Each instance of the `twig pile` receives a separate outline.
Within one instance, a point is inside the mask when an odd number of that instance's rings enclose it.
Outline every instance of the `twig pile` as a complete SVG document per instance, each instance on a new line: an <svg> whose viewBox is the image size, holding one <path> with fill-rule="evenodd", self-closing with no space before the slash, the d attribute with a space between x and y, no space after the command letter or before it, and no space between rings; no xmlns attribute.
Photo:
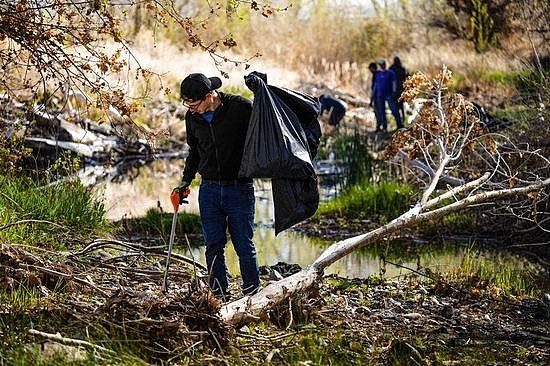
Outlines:
<svg viewBox="0 0 550 366"><path fill-rule="evenodd" d="M217 315L221 304L212 294L202 280L204 268L197 264L192 270L180 263L193 261L180 255L173 256L173 265L170 269L170 290L167 296L161 294L162 273L160 259L166 255L158 248L148 248L124 242L97 240L81 251L62 255L45 251L43 255L33 254L21 248L3 244L0 248L0 286L13 292L22 287L37 289L48 306L51 313L63 320L63 335L73 337L72 341L88 338L100 343L104 346L121 339L134 344L152 357L166 358L181 353L190 353L195 346L202 345L208 348L222 348L227 341L230 329L220 321ZM51 323L47 325L37 321L34 326L36 331L32 334L47 338L41 331L56 333L60 329L50 329ZM3 307L0 311L9 313L17 310ZM57 335L56 341L67 338ZM24 310L32 314L32 308Z"/></svg>

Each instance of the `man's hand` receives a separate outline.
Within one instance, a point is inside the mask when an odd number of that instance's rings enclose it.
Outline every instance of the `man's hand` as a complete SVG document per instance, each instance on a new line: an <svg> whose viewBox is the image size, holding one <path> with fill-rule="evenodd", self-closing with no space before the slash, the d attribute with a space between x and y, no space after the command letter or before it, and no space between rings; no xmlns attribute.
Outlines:
<svg viewBox="0 0 550 366"><path fill-rule="evenodd" d="M174 188L173 191L174 191L178 192L180 201L180 204L186 203L188 202L184 199L190 194L190 190L189 185L190 187L190 182L184 181L182 181L181 184Z"/></svg>

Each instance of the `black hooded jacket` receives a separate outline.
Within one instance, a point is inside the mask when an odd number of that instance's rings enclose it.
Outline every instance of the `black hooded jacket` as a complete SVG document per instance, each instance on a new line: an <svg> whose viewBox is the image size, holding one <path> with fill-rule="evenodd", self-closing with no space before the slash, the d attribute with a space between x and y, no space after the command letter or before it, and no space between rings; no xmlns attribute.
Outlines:
<svg viewBox="0 0 550 366"><path fill-rule="evenodd" d="M190 149L187 157L182 180L191 182L198 171L203 179L218 180L237 180L243 154L243 150L252 109L252 102L240 96L218 92L222 102L215 111L213 119L211 123L202 118L200 114L189 111L185 115L187 139L187 143Z"/></svg>

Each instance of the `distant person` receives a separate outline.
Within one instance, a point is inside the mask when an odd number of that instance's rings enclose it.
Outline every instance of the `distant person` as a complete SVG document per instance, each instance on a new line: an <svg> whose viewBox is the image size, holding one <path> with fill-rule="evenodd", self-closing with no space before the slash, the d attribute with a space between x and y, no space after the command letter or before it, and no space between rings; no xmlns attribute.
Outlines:
<svg viewBox="0 0 550 366"><path fill-rule="evenodd" d="M374 90L375 92L375 86L376 74L379 72L377 64L375 62L371 62L368 67L369 71L372 73L371 88L371 96L369 105L370 107L374 107L375 99ZM374 110L376 122L376 131L380 131L382 128L382 121L377 108L373 108Z"/></svg>
<svg viewBox="0 0 550 366"><path fill-rule="evenodd" d="M347 108L347 104L341 100L331 96L322 94L319 98L319 102L321 103L321 115L326 111L330 112L329 119L329 124L337 128L345 115Z"/></svg>
<svg viewBox="0 0 550 366"><path fill-rule="evenodd" d="M396 121L397 129L404 128L398 109L397 104L393 97L396 91L396 76L394 72L386 68L386 61L382 58L378 63L381 69L375 74L373 96L374 94L374 107L378 112L381 121L379 129L377 126L377 131L384 130L382 131L387 131L387 120L385 112L385 106L387 102L391 112Z"/></svg>
<svg viewBox="0 0 550 366"><path fill-rule="evenodd" d="M388 68L395 73L396 79L396 89L395 93L393 97L396 101L401 118L404 123L405 117L404 104L403 100L399 100L404 89L403 86L404 82L409 75L408 71L402 65L401 61L399 57L395 56L393 60L393 64Z"/></svg>

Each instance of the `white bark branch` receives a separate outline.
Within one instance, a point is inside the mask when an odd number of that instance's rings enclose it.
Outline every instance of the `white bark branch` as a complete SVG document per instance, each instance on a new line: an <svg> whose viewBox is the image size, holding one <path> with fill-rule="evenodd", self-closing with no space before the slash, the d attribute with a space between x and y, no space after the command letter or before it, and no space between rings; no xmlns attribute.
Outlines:
<svg viewBox="0 0 550 366"><path fill-rule="evenodd" d="M434 170L428 165L421 161L416 159L414 160L410 160L407 154L401 150L398 152L398 156L411 166L419 169L429 176L431 179L435 174ZM453 186L459 186L465 184L464 180L447 175L441 175L441 180Z"/></svg>
<svg viewBox="0 0 550 366"><path fill-rule="evenodd" d="M325 250L313 264L293 275L275 283L270 284L255 295L243 298L225 305L221 308L220 313L222 320L233 325L237 325L249 322L264 317L269 309L296 294L306 290L318 280L325 268L348 254L373 242L387 237L391 234L406 227L437 218L463 209L484 202L504 199L520 195L524 195L550 185L550 178L524 187L492 191L475 194L443 207L420 214L417 206L383 226L367 233L335 243ZM485 176L477 180L480 185ZM473 184L462 189L474 188ZM430 202L434 206L436 198Z"/></svg>
<svg viewBox="0 0 550 366"><path fill-rule="evenodd" d="M70 338L63 337L59 332L55 334L43 332L33 329L29 329L29 333L35 335L40 336L46 339L58 342L67 345L80 346L102 352L112 355L116 355L116 352L95 344L86 341Z"/></svg>

